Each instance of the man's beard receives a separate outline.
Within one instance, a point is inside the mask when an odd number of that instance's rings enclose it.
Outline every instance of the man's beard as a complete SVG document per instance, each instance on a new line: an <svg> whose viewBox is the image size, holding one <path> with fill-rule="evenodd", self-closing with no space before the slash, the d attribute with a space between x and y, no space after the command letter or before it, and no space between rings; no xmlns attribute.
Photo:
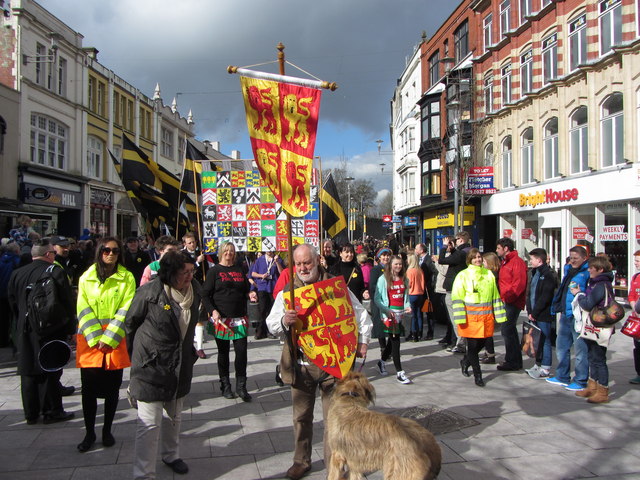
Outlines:
<svg viewBox="0 0 640 480"><path fill-rule="evenodd" d="M297 272L297 274L299 278L302 282L306 284L316 282L319 276L319 270L317 265L311 269L308 274L303 274L299 272Z"/></svg>

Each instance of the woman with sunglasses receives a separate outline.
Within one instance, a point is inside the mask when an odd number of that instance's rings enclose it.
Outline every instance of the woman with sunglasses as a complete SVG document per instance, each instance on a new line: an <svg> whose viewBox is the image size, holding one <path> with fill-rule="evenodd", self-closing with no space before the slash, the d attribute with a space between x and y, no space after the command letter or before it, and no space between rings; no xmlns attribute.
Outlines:
<svg viewBox="0 0 640 480"><path fill-rule="evenodd" d="M111 428L119 400L118 396L123 376L123 369L131 366L125 340L124 319L136 291L135 277L123 266L123 248L121 242L113 237L105 237L101 242L96 252L96 261L79 279L77 309L78 324L76 366L81 369L82 403L86 434L83 440L77 447L80 452L87 452L96 440L95 425L98 398L104 398L104 419L102 433L102 443L106 448L115 445L115 440L111 432Z"/></svg>
<svg viewBox="0 0 640 480"><path fill-rule="evenodd" d="M476 385L481 387L485 385L482 376L478 354L485 345L486 339L493 336L494 328L494 320L499 323L506 321L505 309L500 297L494 274L488 269L483 266L483 255L477 248L471 248L468 253L466 259L467 268L459 272L454 280L451 292L454 320L458 330L458 336L467 339L467 350L460 364L463 375L469 377L469 367L472 367Z"/></svg>

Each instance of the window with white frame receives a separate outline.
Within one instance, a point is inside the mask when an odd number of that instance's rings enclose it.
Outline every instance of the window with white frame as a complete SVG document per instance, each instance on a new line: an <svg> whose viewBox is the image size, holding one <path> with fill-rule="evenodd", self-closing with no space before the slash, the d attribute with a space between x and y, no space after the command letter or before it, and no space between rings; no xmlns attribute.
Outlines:
<svg viewBox="0 0 640 480"><path fill-rule="evenodd" d="M553 0L542 0L541 3L541 7L543 8L552 3Z"/></svg>
<svg viewBox="0 0 640 480"><path fill-rule="evenodd" d="M441 192L441 163L439 158L424 161L422 165L422 196L435 195L439 195Z"/></svg>
<svg viewBox="0 0 640 480"><path fill-rule="evenodd" d="M464 21L454 32L454 48L455 62L456 64L463 60L467 55L469 51L469 44L468 37L469 29L468 22Z"/></svg>
<svg viewBox="0 0 640 480"><path fill-rule="evenodd" d="M534 181L533 170L533 127L528 127L521 136L521 163L522 183L523 185L531 183Z"/></svg>
<svg viewBox="0 0 640 480"><path fill-rule="evenodd" d="M488 114L494 112L493 101L493 82L494 80L493 75L488 75L484 81L484 93L485 113Z"/></svg>
<svg viewBox="0 0 640 480"><path fill-rule="evenodd" d="M165 157L173 160L173 155L174 135L172 131L167 128L163 126L161 129L161 154Z"/></svg>
<svg viewBox="0 0 640 480"><path fill-rule="evenodd" d="M97 102L96 109L96 113L101 116L104 116L105 112L104 110L106 97L106 85L103 83L98 81L97 88L97 96L96 100Z"/></svg>
<svg viewBox="0 0 640 480"><path fill-rule="evenodd" d="M521 97L533 90L533 61L532 50L528 50L525 54L521 55L520 60L520 75L521 93Z"/></svg>
<svg viewBox="0 0 640 480"><path fill-rule="evenodd" d="M500 4L500 36L502 40L505 37L506 33L510 31L510 10L511 0L503 0Z"/></svg>
<svg viewBox="0 0 640 480"><path fill-rule="evenodd" d="M586 106L581 106L574 111L570 118L570 128L569 132L570 144L570 166L572 174L588 171L588 110Z"/></svg>
<svg viewBox="0 0 640 480"><path fill-rule="evenodd" d="M439 51L436 51L429 59L429 66L430 86L432 87L436 85L440 78L439 71Z"/></svg>
<svg viewBox="0 0 640 480"><path fill-rule="evenodd" d="M51 91L54 91L55 85L55 73L56 73L54 64L52 61L48 61L45 63L47 72L46 88ZM52 50L48 50L48 58L51 59L55 58L54 52Z"/></svg>
<svg viewBox="0 0 640 480"><path fill-rule="evenodd" d="M494 143L490 142L484 147L483 164L485 166L493 166L494 160L493 144Z"/></svg>
<svg viewBox="0 0 640 480"><path fill-rule="evenodd" d="M570 70L573 71L577 69L579 65L584 64L587 59L587 28L586 15L582 15L569 23L569 62Z"/></svg>
<svg viewBox="0 0 640 480"><path fill-rule="evenodd" d="M559 177L558 146L558 121L557 117L553 117L545 124L544 128L543 141L544 161L545 179L551 179Z"/></svg>
<svg viewBox="0 0 640 480"><path fill-rule="evenodd" d="M186 137L183 135L178 134L178 158L177 160L181 165L184 161L185 157Z"/></svg>
<svg viewBox="0 0 640 480"><path fill-rule="evenodd" d="M520 24L524 24L527 19L526 17L531 15L532 7L532 0L520 0Z"/></svg>
<svg viewBox="0 0 640 480"><path fill-rule="evenodd" d="M35 78L37 84L43 86L45 85L45 69L47 64L43 61L38 60L46 55L46 49L44 45L38 43L36 46L36 60L35 64L36 74L36 80Z"/></svg>
<svg viewBox="0 0 640 480"><path fill-rule="evenodd" d="M60 169L66 169L68 133L68 128L60 122L48 117L32 113L31 118L30 145L31 161L38 164Z"/></svg>
<svg viewBox="0 0 640 480"><path fill-rule="evenodd" d="M66 96L67 69L67 61L63 58L59 58L58 61L57 89L57 93L62 96Z"/></svg>
<svg viewBox="0 0 640 480"><path fill-rule="evenodd" d="M490 12L483 20L483 32L484 46L484 50L487 51L487 49L493 45L492 38L492 17L494 16Z"/></svg>
<svg viewBox="0 0 640 480"><path fill-rule="evenodd" d="M512 167L512 139L510 135L504 138L501 145L502 169L502 188L508 188L513 186Z"/></svg>
<svg viewBox="0 0 640 480"><path fill-rule="evenodd" d="M408 153L411 153L416 151L415 137L415 128L416 127L412 126L408 128L408 135L409 139L408 148Z"/></svg>
<svg viewBox="0 0 640 480"><path fill-rule="evenodd" d="M407 195L407 202L410 203L414 203L415 201L415 171L414 173L413 171L408 173L407 178L408 176Z"/></svg>
<svg viewBox="0 0 640 480"><path fill-rule="evenodd" d="M557 34L554 33L542 40L542 52L543 74L543 83L546 85L552 80L557 78L558 68Z"/></svg>
<svg viewBox="0 0 640 480"><path fill-rule="evenodd" d="M602 114L601 125L601 141L602 149L601 153L602 163L602 168L625 163L624 152L623 97L621 93L617 92L607 97L608 98L603 102L601 110Z"/></svg>
<svg viewBox="0 0 640 480"><path fill-rule="evenodd" d="M511 63L502 67L501 72L501 91L502 105L505 106L512 102L512 88Z"/></svg>
<svg viewBox="0 0 640 480"><path fill-rule="evenodd" d="M94 136L87 136L87 175L94 178L101 178L101 173L103 153L103 142L98 138Z"/></svg>
<svg viewBox="0 0 640 480"><path fill-rule="evenodd" d="M622 4L621 0L602 0L599 5L600 51L601 55L608 53L614 45L620 44L622 37Z"/></svg>

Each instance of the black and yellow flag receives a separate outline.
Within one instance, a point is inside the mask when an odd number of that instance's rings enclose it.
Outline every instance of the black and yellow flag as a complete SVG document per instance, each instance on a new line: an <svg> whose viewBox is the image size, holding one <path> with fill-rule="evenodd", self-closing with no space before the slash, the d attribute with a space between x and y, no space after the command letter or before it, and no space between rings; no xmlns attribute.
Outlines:
<svg viewBox="0 0 640 480"><path fill-rule="evenodd" d="M332 239L337 240L339 243L348 241L347 232L347 222L344 210L341 204L335 183L330 173L327 177L321 190L321 204L323 219L323 227Z"/></svg>

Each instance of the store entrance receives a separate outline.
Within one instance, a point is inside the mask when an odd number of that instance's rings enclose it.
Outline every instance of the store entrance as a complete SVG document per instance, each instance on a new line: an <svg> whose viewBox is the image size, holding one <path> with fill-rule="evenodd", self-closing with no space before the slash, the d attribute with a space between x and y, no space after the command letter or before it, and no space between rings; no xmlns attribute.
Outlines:
<svg viewBox="0 0 640 480"><path fill-rule="evenodd" d="M541 229L542 235L542 247L547 251L548 261L551 268L560 274L562 273L562 269L565 263L565 259L561 257L561 229L551 228L546 229Z"/></svg>

